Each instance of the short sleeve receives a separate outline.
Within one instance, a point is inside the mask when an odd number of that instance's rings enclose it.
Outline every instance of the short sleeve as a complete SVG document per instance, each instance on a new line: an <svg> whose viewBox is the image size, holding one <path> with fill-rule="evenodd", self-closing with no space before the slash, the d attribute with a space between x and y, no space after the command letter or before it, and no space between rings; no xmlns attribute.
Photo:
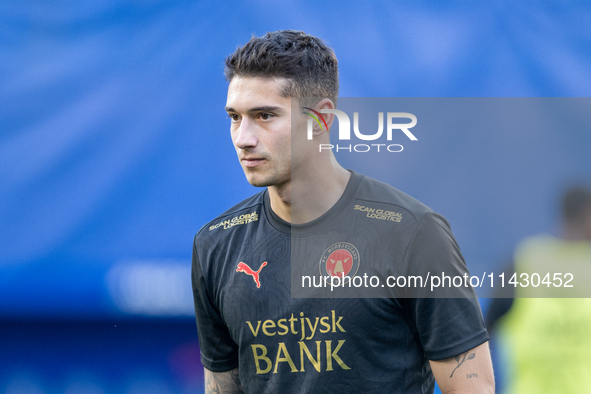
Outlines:
<svg viewBox="0 0 591 394"><path fill-rule="evenodd" d="M442 360L461 354L489 340L479 303L473 288L465 280L469 273L459 247L452 233L448 222L440 215L431 212L422 217L415 235L406 253L405 264L408 275L420 275L425 278L436 276L440 279L444 279L446 288L443 292L430 292L431 279L427 287L416 293L421 297L408 298L404 300L406 318L410 328L421 344L427 358L431 360ZM459 284L461 277L462 285L458 287L454 286L453 278L456 278L455 284Z"/></svg>
<svg viewBox="0 0 591 394"><path fill-rule="evenodd" d="M192 284L196 318L199 343L201 354L201 361L204 367L213 372L224 372L238 367L238 346L231 337L227 327L223 320L208 291L197 251L197 241L194 242L192 261Z"/></svg>

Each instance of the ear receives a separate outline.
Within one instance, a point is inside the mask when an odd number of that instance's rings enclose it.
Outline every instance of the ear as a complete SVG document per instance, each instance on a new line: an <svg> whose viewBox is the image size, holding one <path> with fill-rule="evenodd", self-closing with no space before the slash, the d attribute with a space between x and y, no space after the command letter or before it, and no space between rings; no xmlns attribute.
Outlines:
<svg viewBox="0 0 591 394"><path fill-rule="evenodd" d="M320 135L325 133L328 134L332 126L334 119L334 114L330 113L321 113L321 109L334 109L336 108L331 99L325 98L318 102L314 108L315 111L321 114L322 118L320 127L317 123L314 128L314 135Z"/></svg>

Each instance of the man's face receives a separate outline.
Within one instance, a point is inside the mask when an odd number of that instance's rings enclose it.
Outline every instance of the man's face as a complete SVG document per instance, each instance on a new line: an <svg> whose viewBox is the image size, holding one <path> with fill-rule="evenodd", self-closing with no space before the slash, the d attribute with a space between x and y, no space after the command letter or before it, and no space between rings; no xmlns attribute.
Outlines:
<svg viewBox="0 0 591 394"><path fill-rule="evenodd" d="M248 182L254 186L281 186L287 184L291 179L291 99L280 95L281 89L287 81L281 78L272 79L268 78L242 77L235 76L231 81L228 90L226 109L231 120L231 137Z"/></svg>

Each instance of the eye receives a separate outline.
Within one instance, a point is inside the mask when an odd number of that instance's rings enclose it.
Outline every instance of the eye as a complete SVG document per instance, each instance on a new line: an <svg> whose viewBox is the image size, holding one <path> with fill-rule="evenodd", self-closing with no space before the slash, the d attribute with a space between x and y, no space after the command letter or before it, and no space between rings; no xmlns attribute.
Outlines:
<svg viewBox="0 0 591 394"><path fill-rule="evenodd" d="M262 113L258 116L263 120L269 120L272 115L267 113Z"/></svg>
<svg viewBox="0 0 591 394"><path fill-rule="evenodd" d="M230 118L232 122L236 122L239 121L239 115L231 113L229 115L228 113L228 118Z"/></svg>

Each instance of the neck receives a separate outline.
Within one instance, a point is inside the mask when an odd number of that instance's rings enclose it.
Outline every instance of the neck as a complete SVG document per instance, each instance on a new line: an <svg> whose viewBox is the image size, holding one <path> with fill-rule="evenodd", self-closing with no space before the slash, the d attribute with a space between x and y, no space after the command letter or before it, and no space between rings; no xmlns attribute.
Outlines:
<svg viewBox="0 0 591 394"><path fill-rule="evenodd" d="M300 170L294 170L290 181L279 186L272 186L268 188L272 211L285 221L296 224L306 223L316 219L328 211L339 199L342 195L352 174L340 166L332 154L322 163L305 163Z"/></svg>

